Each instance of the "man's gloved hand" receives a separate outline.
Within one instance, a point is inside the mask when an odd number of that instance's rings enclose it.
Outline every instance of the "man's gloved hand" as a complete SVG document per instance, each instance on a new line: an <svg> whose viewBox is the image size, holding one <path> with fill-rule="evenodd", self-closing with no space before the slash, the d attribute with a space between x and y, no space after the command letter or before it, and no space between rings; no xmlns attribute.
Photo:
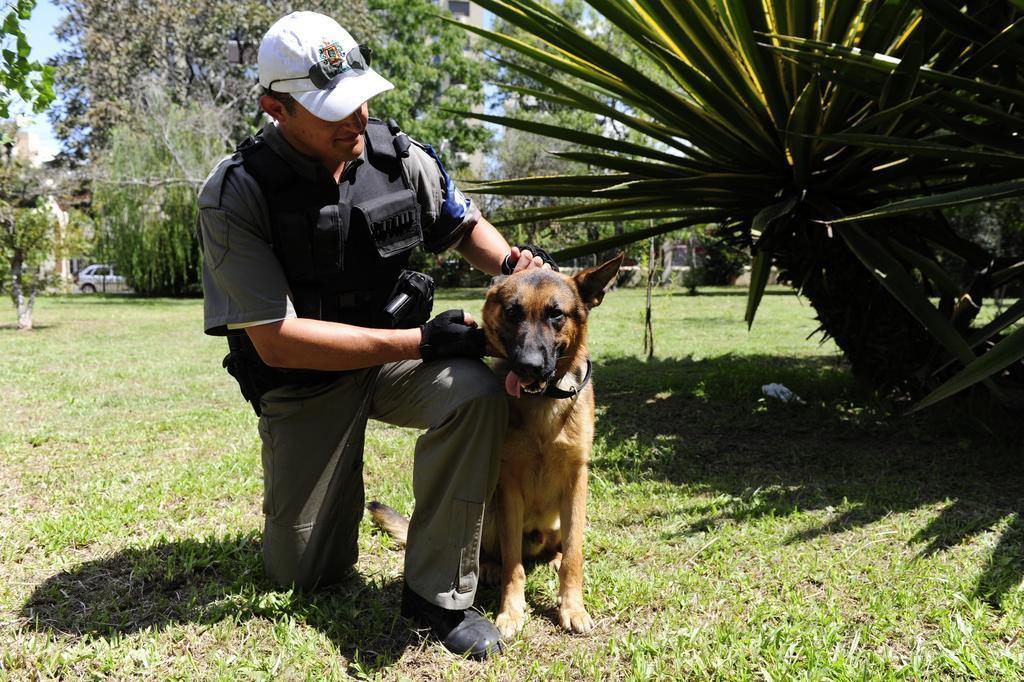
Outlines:
<svg viewBox="0 0 1024 682"><path fill-rule="evenodd" d="M529 260L525 261L522 267L517 267L518 262L523 261L523 252L528 250L533 257L539 257L543 263L548 265L550 269L557 272L559 269L556 263L546 251L536 245L527 243L512 247L512 251L502 260L501 269L502 274L507 275L511 274L517 270L529 267Z"/></svg>
<svg viewBox="0 0 1024 682"><path fill-rule="evenodd" d="M461 309L452 309L439 314L421 326L421 341L419 347L423 361L445 358L460 357L469 357L478 358L484 356L486 343L484 331L477 327L475 321Z"/></svg>

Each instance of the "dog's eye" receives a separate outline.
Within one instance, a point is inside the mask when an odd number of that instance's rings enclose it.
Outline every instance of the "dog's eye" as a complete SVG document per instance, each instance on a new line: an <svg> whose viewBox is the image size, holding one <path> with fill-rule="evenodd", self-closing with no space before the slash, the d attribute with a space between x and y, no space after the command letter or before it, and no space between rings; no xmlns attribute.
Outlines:
<svg viewBox="0 0 1024 682"><path fill-rule="evenodd" d="M559 309L555 307L552 307L547 310L547 315L549 320L556 321L561 320L564 316L564 312Z"/></svg>
<svg viewBox="0 0 1024 682"><path fill-rule="evenodd" d="M509 322L516 323L520 322L524 318L522 307L517 304L512 304L505 306L503 310L504 316Z"/></svg>

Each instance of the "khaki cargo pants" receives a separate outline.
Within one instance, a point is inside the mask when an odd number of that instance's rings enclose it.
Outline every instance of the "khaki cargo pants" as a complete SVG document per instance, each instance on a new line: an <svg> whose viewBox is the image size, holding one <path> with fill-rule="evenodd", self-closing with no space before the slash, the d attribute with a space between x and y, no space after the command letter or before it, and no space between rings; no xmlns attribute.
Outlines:
<svg viewBox="0 0 1024 682"><path fill-rule="evenodd" d="M405 577L413 591L447 609L467 608L473 602L479 570L480 537L485 502L489 500L497 481L501 445L508 422L507 405L499 381L481 361L459 358L429 362L405 361L348 373L332 383L315 388L281 387L264 394L259 428L262 440L265 523L263 553L267 574L280 584L307 590L336 582L347 575L358 558L358 528L364 509L363 464L364 430L369 417L394 425L427 430L417 440L413 463L413 491L416 499L405 556Z"/></svg>

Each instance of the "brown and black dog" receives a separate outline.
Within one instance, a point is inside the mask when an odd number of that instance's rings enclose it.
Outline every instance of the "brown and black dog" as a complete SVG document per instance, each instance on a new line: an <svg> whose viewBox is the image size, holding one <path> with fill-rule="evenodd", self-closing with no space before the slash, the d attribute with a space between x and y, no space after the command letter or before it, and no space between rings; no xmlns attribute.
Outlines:
<svg viewBox="0 0 1024 682"><path fill-rule="evenodd" d="M499 480L493 502L485 512L482 545L482 577L487 583L501 582L501 602L496 624L503 637L512 637L522 629L526 616L524 559L549 559L560 575L558 618L564 629L579 633L590 631L594 624L583 603L583 545L588 477L587 464L593 441L595 412L590 360L585 346L587 322L590 310L598 305L623 261L623 255L571 277L548 270L525 270L497 280L486 295L482 319L490 348L498 358L495 368L509 395L510 425L503 448ZM408 522L388 507L375 502L368 505L375 523L403 542Z"/></svg>

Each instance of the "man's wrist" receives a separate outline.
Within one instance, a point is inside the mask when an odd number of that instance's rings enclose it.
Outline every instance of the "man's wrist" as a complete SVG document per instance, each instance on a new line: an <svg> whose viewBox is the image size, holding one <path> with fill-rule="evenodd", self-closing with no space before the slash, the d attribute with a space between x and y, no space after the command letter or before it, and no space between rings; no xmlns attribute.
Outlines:
<svg viewBox="0 0 1024 682"><path fill-rule="evenodd" d="M408 355L410 359L422 359L421 347L423 338L423 329L421 324L421 326L403 330L405 337L402 344L408 349Z"/></svg>
<svg viewBox="0 0 1024 682"><path fill-rule="evenodd" d="M502 275L508 275L512 274L515 264L511 262L512 255L511 250L499 259L498 273Z"/></svg>

